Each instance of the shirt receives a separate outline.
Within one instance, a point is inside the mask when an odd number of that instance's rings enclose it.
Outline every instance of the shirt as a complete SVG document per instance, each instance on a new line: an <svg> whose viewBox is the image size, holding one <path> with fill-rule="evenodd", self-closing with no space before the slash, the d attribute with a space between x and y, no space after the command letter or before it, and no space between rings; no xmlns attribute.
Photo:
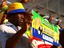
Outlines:
<svg viewBox="0 0 64 48"><path fill-rule="evenodd" d="M13 35L18 31L14 25L8 22L5 24L0 25L0 44L2 48L5 48L5 46L7 39L11 37ZM30 42L28 38L27 39L26 34L24 34L18 43L15 47L16 48L32 48L30 44Z"/></svg>

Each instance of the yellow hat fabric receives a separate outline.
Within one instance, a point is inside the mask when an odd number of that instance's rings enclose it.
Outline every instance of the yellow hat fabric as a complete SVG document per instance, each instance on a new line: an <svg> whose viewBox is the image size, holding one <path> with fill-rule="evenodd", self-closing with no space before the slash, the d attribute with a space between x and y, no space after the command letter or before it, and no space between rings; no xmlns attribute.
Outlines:
<svg viewBox="0 0 64 48"><path fill-rule="evenodd" d="M10 4L8 7L7 13L13 13L22 12L26 12L23 5L22 4L18 2L13 2L15 3Z"/></svg>

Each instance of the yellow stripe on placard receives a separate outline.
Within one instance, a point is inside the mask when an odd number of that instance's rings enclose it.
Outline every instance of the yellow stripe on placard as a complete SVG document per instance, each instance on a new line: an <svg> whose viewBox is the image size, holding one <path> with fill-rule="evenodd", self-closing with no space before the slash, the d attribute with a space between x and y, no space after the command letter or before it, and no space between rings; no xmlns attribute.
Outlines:
<svg viewBox="0 0 64 48"><path fill-rule="evenodd" d="M43 24L41 24L42 28L43 28L42 32L47 35L53 38L56 43L59 39L59 33L56 33L55 31L48 27Z"/></svg>
<svg viewBox="0 0 64 48"><path fill-rule="evenodd" d="M51 29L43 24L41 24L43 28L43 31L42 32L47 35L51 37L55 36L54 35L54 30Z"/></svg>

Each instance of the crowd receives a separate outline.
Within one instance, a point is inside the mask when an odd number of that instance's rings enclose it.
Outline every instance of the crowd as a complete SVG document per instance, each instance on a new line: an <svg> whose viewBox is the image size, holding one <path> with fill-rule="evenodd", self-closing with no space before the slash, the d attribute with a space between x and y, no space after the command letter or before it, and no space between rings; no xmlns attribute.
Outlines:
<svg viewBox="0 0 64 48"><path fill-rule="evenodd" d="M57 19L57 23L53 25L57 25L58 27L59 32L60 36L59 34L60 38L60 41L59 39L60 45L58 46L56 46L46 41L42 40L38 38L33 37L31 33L32 29L32 18L33 14L32 13L27 11L24 7L23 4L29 1L30 0L23 1L25 0L23 0L19 2L15 2L10 4L6 4L6 0L2 3L0 15L0 48L63 48L64 46L64 41L63 43L64 39L63 41L64 36L63 38L64 34L63 31L64 33L64 27L63 29L60 25L61 22L59 18L57 18ZM47 15L40 14L41 16L42 17L48 21L52 24L51 21L56 19L56 18L53 18L55 17L51 15L49 16L45 16Z"/></svg>

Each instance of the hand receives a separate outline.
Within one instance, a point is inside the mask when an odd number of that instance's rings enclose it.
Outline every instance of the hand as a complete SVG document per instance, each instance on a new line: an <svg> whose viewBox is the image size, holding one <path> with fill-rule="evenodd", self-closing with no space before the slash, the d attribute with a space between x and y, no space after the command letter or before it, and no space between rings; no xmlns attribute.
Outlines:
<svg viewBox="0 0 64 48"><path fill-rule="evenodd" d="M57 47L59 48L64 48L61 46L61 45Z"/></svg>
<svg viewBox="0 0 64 48"><path fill-rule="evenodd" d="M25 16L22 27L22 29L26 30L24 31L29 30L27 29L31 26L32 22L32 17L31 19L32 15L31 17L29 13L26 13Z"/></svg>
<svg viewBox="0 0 64 48"><path fill-rule="evenodd" d="M28 12L27 14L26 12L25 19L27 26L27 30L32 24L32 14Z"/></svg>

